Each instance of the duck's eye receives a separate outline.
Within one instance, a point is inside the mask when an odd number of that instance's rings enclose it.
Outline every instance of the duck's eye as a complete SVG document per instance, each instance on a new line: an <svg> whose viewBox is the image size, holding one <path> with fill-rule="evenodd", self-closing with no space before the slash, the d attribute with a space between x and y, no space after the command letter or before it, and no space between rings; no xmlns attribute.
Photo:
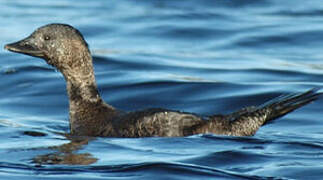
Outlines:
<svg viewBox="0 0 323 180"><path fill-rule="evenodd" d="M49 39L50 41L50 36L46 36L48 35L44 36L44 40L48 41Z"/></svg>

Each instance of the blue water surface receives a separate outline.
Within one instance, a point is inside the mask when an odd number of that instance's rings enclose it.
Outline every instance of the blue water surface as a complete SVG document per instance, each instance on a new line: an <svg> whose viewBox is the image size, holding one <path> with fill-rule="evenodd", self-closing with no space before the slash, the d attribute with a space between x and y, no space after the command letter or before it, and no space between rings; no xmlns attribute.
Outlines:
<svg viewBox="0 0 323 180"><path fill-rule="evenodd" d="M295 0L291 1L273 0L189 0L182 1L166 0L94 0L90 1L44 0L0 0L0 46L25 38L39 26L54 22L71 24L82 32L89 45L94 58L96 77L100 91L104 99L113 106L128 111L156 107L185 111L208 115L216 113L225 114L246 106L259 105L281 94L300 92L316 87L323 87L323 2L316 0ZM40 59L0 50L0 179L165 179L304 179L323 179L323 100L321 99L289 114L263 127L252 137L231 137L212 135L198 135L176 138L104 138L71 140L61 134L69 131L68 116L68 102L63 76Z"/></svg>

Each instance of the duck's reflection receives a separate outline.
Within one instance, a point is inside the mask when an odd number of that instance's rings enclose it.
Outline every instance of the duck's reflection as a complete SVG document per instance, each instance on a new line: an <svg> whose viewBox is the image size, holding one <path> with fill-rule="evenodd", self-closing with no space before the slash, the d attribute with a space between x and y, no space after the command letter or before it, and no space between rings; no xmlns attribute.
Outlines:
<svg viewBox="0 0 323 180"><path fill-rule="evenodd" d="M73 137L66 135L65 136L71 141L68 143L57 146L52 146L47 148L55 151L55 152L43 155L39 155L35 157L32 159L32 163L34 163L38 166L40 166L46 164L56 164L77 165L87 165L95 163L98 159L93 157L90 153L77 153L78 149L79 150L91 140L93 140L93 138L85 137Z"/></svg>

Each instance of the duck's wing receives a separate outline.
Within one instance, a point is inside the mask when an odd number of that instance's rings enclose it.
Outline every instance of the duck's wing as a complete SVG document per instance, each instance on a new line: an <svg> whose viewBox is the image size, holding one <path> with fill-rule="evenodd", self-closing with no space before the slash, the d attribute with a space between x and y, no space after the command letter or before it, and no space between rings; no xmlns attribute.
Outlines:
<svg viewBox="0 0 323 180"><path fill-rule="evenodd" d="M195 114L188 113L163 109L148 109L141 111L131 112L126 114L116 121L116 128L118 132L118 136L123 137L150 137L154 136L167 137L186 136L192 134L192 128L203 123L204 121L201 117Z"/></svg>

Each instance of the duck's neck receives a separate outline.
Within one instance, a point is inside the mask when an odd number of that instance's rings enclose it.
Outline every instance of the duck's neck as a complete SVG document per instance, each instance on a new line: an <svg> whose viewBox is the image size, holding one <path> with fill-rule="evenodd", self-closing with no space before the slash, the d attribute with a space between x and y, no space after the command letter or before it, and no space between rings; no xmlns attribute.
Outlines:
<svg viewBox="0 0 323 180"><path fill-rule="evenodd" d="M60 69L65 78L67 85L67 89L69 100L70 128L71 133L75 135L94 136L98 135L101 128L107 126L112 118L116 113L116 110L111 106L103 102L97 89L93 68L91 56L81 57L87 59L79 59L73 62L79 62L79 64L71 64Z"/></svg>

